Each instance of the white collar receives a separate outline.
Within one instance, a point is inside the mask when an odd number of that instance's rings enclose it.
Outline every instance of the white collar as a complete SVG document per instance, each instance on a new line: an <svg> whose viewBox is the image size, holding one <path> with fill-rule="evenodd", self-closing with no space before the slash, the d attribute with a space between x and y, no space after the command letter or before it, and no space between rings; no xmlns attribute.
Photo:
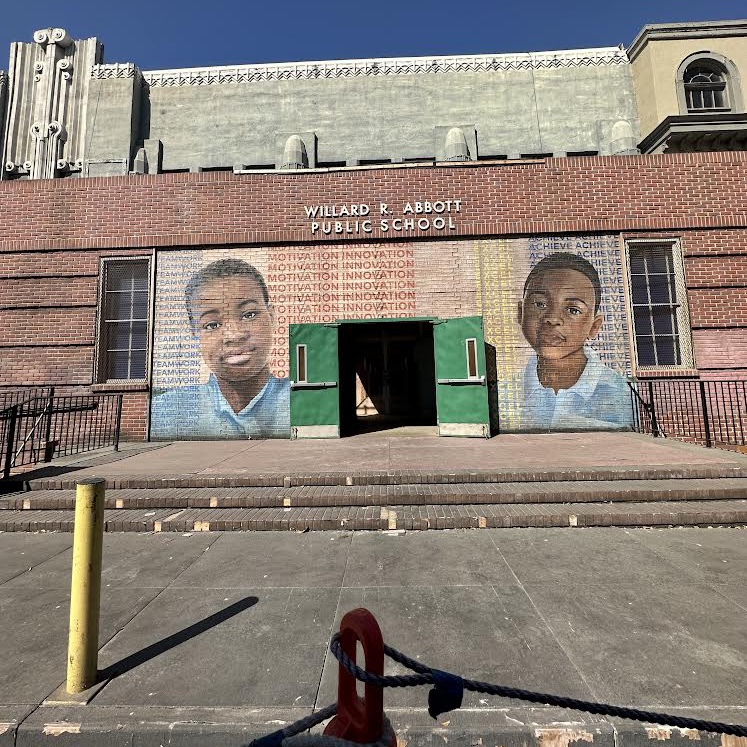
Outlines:
<svg viewBox="0 0 747 747"><path fill-rule="evenodd" d="M599 383L600 379L605 372L606 367L601 361L596 351L587 345L583 348L587 361L585 367L578 380L568 389L560 389L557 394L564 392L571 392L580 396L585 400L591 398ZM528 362L524 374L524 391L527 398L546 392L556 393L550 388L544 387L539 380L537 373L537 354L533 353Z"/></svg>
<svg viewBox="0 0 747 747"><path fill-rule="evenodd" d="M253 399L240 411L236 413L226 399L222 392L214 374L211 374L207 385L211 392L216 411L227 414L234 417L239 417L248 413L264 395L268 388L270 383L270 376L263 387Z"/></svg>

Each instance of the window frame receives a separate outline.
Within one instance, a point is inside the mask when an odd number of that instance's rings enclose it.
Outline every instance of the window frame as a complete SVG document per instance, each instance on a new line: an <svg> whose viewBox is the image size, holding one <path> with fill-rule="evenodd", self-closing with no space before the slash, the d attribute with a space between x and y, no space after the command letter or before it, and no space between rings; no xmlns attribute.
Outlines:
<svg viewBox="0 0 747 747"><path fill-rule="evenodd" d="M477 338L467 338L465 341L466 367L467 371L467 379L479 379L479 361L477 347Z"/></svg>
<svg viewBox="0 0 747 747"><path fill-rule="evenodd" d="M695 368L692 338L692 329L684 267L684 258L679 238L657 238L625 239L625 253L627 281L630 315L630 329L635 372L648 373L659 371L691 371ZM639 363L638 342L638 335L636 331L635 304L633 298L633 292L631 264L631 251L657 247L669 247L671 254L675 296L673 300L674 312L677 328L677 339L680 364L643 364ZM655 340L656 335L652 330L652 335Z"/></svg>
<svg viewBox="0 0 747 747"><path fill-rule="evenodd" d="M154 292L154 263L152 254L142 255L114 256L100 257L99 267L95 351L93 385L109 385L146 384L150 381L151 366ZM107 322L106 317L106 288L108 274L111 270L112 265L121 264L135 261L147 263L147 289L145 351L145 369L143 377L133 378L110 378L106 377L108 351L104 344L104 327Z"/></svg>
<svg viewBox="0 0 747 747"><path fill-rule="evenodd" d="M676 89L679 109L679 113L683 115L700 115L730 113L738 113L744 111L741 93L741 87L739 71L733 62L722 54L710 51L701 51L692 54L683 59L676 72ZM729 106L703 109L689 109L687 103L687 93L684 79L686 71L694 66L702 66L720 74L724 82L724 88L723 95Z"/></svg>
<svg viewBox="0 0 747 747"><path fill-rule="evenodd" d="M308 383L308 369L307 346L306 344L296 344L296 377L297 383Z"/></svg>

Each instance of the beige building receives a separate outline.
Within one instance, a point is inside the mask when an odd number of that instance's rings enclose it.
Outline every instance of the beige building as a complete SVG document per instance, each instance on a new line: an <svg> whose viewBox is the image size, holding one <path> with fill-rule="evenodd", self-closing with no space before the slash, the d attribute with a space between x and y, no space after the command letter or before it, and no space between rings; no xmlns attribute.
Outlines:
<svg viewBox="0 0 747 747"><path fill-rule="evenodd" d="M745 79L747 72L747 20L733 20L696 23L656 24L645 26L627 50L636 94L641 137L640 146L643 153L694 151L699 150L741 150L747 148L747 125Z"/></svg>

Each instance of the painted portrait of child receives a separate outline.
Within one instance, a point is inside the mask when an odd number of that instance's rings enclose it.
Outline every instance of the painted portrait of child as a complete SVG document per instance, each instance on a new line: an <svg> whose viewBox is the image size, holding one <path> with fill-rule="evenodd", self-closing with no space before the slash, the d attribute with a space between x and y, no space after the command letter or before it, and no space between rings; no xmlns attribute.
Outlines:
<svg viewBox="0 0 747 747"><path fill-rule="evenodd" d="M228 258L210 263L193 275L185 288L185 304L192 332L199 341L200 354L210 373L207 383L175 388L154 397L151 409L151 438L287 438L290 434L289 380L272 376L269 365L275 325L275 314L263 276L257 269L243 260Z"/></svg>
<svg viewBox="0 0 747 747"><path fill-rule="evenodd" d="M602 289L598 272L588 260L569 252L559 252L545 257L534 266L525 280L521 299L518 304L517 317L523 336L533 351L518 382L511 390L521 401L510 404L519 407L522 430L621 429L632 426L632 412L629 389L626 378L603 363L591 344L601 329L604 320L600 312Z"/></svg>

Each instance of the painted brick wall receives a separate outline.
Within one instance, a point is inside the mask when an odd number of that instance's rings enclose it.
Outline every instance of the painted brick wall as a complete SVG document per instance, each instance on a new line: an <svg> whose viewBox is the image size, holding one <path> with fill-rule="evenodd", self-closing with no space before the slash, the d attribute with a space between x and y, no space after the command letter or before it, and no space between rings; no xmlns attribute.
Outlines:
<svg viewBox="0 0 747 747"><path fill-rule="evenodd" d="M682 239L697 367L709 378L747 376L747 207L745 201L747 153L711 153L628 157L554 159L494 166L478 165L394 168L299 174L251 174L209 173L97 179L0 182L0 325L0 387L45 384L91 386L93 373L96 299L100 256L148 252L154 247L265 246L300 243L308 247L354 241L379 242L444 239L456 246L464 238L597 232ZM369 234L313 236L303 206L385 202L399 211L406 201L449 198L462 200L453 229L382 233L375 219ZM129 391L125 400L126 421L132 433L144 433L147 394ZM454 279L446 275L439 281L445 289ZM698 196L697 209L693 209L693 194Z"/></svg>
<svg viewBox="0 0 747 747"><path fill-rule="evenodd" d="M289 373L289 325L365 319L482 317L495 377L489 388L500 401L502 431L630 426L630 396L625 377L631 373L623 259L619 237L615 234L441 241L216 248L158 252L152 380L154 397L151 435L157 439L289 436L290 412L286 394L277 395L274 406L261 409L246 434L216 406L215 375L222 370L228 381L237 371L227 371L221 359L243 346L263 350L255 355L268 363L272 387L287 388ZM599 301L600 327L591 335L583 334L574 351L588 344L599 362L605 392L586 398L584 412L547 414L547 407L529 407L524 395L523 374L528 365L538 368L529 339L516 318L528 274L542 259L564 251L599 275L600 287L597 300L590 280L577 272L575 282L585 281L591 295L588 305L573 310L588 319L587 333L596 315L595 301ZM185 303L185 287L225 263L241 263L244 270L250 265L263 276L275 318L271 322L263 298L258 304L245 300L262 295L251 281L238 290L225 276L205 282L208 302L195 304L190 321ZM375 402L386 398L377 384L379 355L367 347L360 373L361 379L368 375L371 386L362 390ZM463 340L453 354L462 377L468 376ZM315 381L318 352L308 348L309 377ZM406 366L388 389L409 378L418 365L414 362ZM231 318L233 308L252 308L252 319ZM355 333L365 337L365 325ZM239 410L252 399L247 395Z"/></svg>

